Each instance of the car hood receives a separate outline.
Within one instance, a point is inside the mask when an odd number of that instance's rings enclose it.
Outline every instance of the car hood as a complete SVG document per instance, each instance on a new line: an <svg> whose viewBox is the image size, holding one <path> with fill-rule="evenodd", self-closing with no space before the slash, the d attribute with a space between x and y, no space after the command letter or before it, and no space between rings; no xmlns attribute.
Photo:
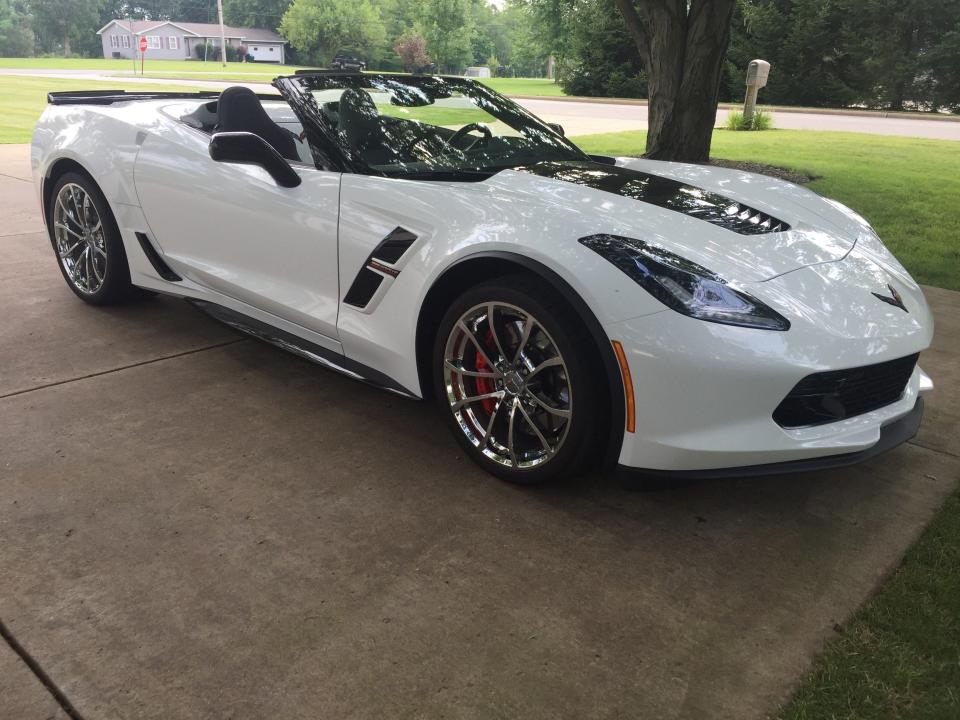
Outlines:
<svg viewBox="0 0 960 720"><path fill-rule="evenodd" d="M803 267L844 259L862 234L870 232L863 221L843 207L795 184L756 174L708 166L621 158L616 165L589 161L545 162L501 172L489 181L515 194L530 194L530 201L551 205L554 212L572 214L569 226L582 235L601 233L625 235L659 245L700 264L730 281L751 282L767 280Z"/></svg>

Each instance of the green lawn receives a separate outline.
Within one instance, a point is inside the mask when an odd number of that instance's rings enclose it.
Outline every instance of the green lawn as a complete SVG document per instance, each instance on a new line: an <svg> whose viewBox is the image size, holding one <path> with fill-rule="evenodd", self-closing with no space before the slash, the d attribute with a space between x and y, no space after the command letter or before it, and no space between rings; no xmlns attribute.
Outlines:
<svg viewBox="0 0 960 720"><path fill-rule="evenodd" d="M779 712L778 720L848 720L902 718L911 720L960 718L960 493L954 493L920 539L908 552L899 568L879 592L843 628L843 632L830 642L818 657L813 671L803 682L791 701Z"/></svg>
<svg viewBox="0 0 960 720"><path fill-rule="evenodd" d="M277 65L262 63L228 63L225 69L216 61L199 61L151 60L148 52L144 74L149 77L172 79L217 80L231 82L255 81L262 80L267 82L278 75L292 74L303 66ZM0 68L16 69L85 70L127 74L133 74L133 61L101 58L86 59L44 58L0 58ZM506 95L561 96L565 94L559 86L551 80L534 78L484 78L479 81Z"/></svg>
<svg viewBox="0 0 960 720"><path fill-rule="evenodd" d="M960 183L960 142L917 139L850 133L780 130L755 133L717 130L714 135L712 153L715 157L734 160L750 160L804 171L822 177L809 185L815 191L849 205L868 219L888 246L919 282L960 291ZM645 134L640 131L576 137L575 142L589 152L620 155L641 155L644 148Z"/></svg>
<svg viewBox="0 0 960 720"><path fill-rule="evenodd" d="M111 89L176 91L196 92L196 88L171 85L136 85L120 82L97 82L86 80L72 80L0 76L0 104L2 111L0 118L0 143L26 143L30 141L35 123L47 104L46 93L53 91Z"/></svg>
<svg viewBox="0 0 960 720"><path fill-rule="evenodd" d="M540 78L482 78L478 80L501 94L511 96L532 96L553 97L566 96L560 85L551 80Z"/></svg>

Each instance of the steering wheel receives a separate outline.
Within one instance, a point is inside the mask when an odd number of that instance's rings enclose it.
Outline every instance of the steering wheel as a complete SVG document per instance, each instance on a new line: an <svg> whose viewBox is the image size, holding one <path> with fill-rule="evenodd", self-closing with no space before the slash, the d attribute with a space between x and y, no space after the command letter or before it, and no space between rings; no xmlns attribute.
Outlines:
<svg viewBox="0 0 960 720"><path fill-rule="evenodd" d="M464 148L456 148L464 152L468 152L474 149L481 142L485 143L493 137L491 130L486 125L479 123L470 123L457 130L447 141L447 146L453 146L456 141L462 138L470 132L477 131L483 133L484 137L477 138L468 146Z"/></svg>

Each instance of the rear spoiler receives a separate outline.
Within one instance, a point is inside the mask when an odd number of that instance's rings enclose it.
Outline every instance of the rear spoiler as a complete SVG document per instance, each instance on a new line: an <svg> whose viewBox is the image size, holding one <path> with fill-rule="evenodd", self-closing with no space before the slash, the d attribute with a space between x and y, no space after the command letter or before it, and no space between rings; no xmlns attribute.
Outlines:
<svg viewBox="0 0 960 720"><path fill-rule="evenodd" d="M86 91L61 91L48 93L47 100L49 105L109 105L120 102L140 101L170 99L206 99L215 100L220 96L220 91L174 92L129 91L121 90L90 90ZM276 94L256 94L259 99L275 100L281 97Z"/></svg>

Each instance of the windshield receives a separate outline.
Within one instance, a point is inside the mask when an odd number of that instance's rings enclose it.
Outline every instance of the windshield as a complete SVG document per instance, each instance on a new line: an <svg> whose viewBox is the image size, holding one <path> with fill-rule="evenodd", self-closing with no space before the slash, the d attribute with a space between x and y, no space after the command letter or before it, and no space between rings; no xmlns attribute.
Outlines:
<svg viewBox="0 0 960 720"><path fill-rule="evenodd" d="M285 78L294 86L301 107L363 172L396 176L485 175L505 168L545 161L586 160L584 153L557 132L516 104L482 85L466 79L395 75L358 74L354 75L307 75Z"/></svg>

